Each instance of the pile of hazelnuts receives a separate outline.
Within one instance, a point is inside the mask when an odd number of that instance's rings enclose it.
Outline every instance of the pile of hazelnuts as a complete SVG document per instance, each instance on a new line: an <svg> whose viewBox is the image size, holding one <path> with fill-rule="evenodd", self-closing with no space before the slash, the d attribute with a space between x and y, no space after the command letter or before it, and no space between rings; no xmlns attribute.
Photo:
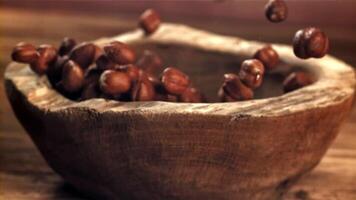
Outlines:
<svg viewBox="0 0 356 200"><path fill-rule="evenodd" d="M203 94L194 86L187 74L174 67L164 68L161 58L155 52L146 50L137 58L135 51L128 45L119 41L113 41L101 47L89 42L77 43L74 39L65 37L58 48L51 45L41 45L37 47L31 44L23 42L16 45L12 53L12 59L17 62L29 64L31 69L39 75L46 75L52 86L65 96L71 99L80 101L95 98L103 98L124 101L161 101L197 103L206 101ZM225 74L223 82L218 92L219 99L224 102L238 101L252 99L254 95L253 90L261 86L265 72L275 69L279 62L279 55L269 44L256 51L252 58L241 63L240 71L236 74ZM297 32L294 39L294 51L297 56L304 59L312 57L317 58L323 57L328 49L328 39L322 31L316 28L307 28ZM159 28L161 20L157 12L149 8L140 16L139 25L148 37ZM266 17L273 22L280 22L287 18L287 5L281 0L270 0L266 6ZM284 91L289 92L312 83L311 78L305 72L292 72L284 81Z"/></svg>

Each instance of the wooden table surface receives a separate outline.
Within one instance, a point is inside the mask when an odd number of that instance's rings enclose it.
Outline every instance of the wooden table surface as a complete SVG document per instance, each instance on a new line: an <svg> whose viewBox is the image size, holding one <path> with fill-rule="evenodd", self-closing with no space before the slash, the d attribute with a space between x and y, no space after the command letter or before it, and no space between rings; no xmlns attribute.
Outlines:
<svg viewBox="0 0 356 200"><path fill-rule="evenodd" d="M0 200L23 199L33 200L46 199L86 199L76 192L69 186L64 183L62 179L49 168L32 142L14 116L4 93L4 85L0 84ZM67 34L82 41L94 39L101 36L110 36L134 28L136 24L134 17L121 15L109 16L80 15L38 12L32 12L11 8L1 8L0 13L1 32L0 43L0 73L3 74L4 68L10 60L9 56L12 46L20 41L32 41L38 44L43 43L57 44L59 40ZM345 122L340 130L340 134L320 164L313 171L302 178L286 195L285 199L290 200L304 199L321 200L356 200L356 105L350 112L350 116ZM287 27L281 32L265 31L265 27L258 27L262 30L248 24L238 27L229 26L228 31L225 25L220 23L208 24L205 20L191 19L188 23L195 26L233 35L237 35L253 39L261 39L259 35L249 33L264 30L266 34L263 39L267 41L274 41L279 38L278 42L288 42L288 37L282 34L293 32L294 27ZM356 67L356 60L354 54L356 50L356 43L354 37L356 31L351 28L342 31L347 32L343 40L332 39L339 38L337 34L330 37L334 48L332 53L340 57ZM0 81L3 82L3 76L1 75Z"/></svg>

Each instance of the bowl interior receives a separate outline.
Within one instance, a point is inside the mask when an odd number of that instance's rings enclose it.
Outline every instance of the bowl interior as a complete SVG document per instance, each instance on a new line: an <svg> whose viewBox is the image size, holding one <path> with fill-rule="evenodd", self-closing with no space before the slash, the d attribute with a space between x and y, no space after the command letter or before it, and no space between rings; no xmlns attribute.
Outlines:
<svg viewBox="0 0 356 200"><path fill-rule="evenodd" d="M182 70L191 77L193 84L202 91L208 100L208 102L218 102L217 92L223 81L223 74L228 73L238 73L242 61L249 58L217 52L210 52L192 47L175 44L164 44L149 42L137 43L131 44L140 56L144 50L151 50L157 53L163 61L164 67L173 66ZM295 66L289 66L283 63L280 63L279 69L275 71L266 73L262 86L255 91L255 99L259 99L283 95L283 88L282 83L285 76L291 71L302 70L302 69Z"/></svg>

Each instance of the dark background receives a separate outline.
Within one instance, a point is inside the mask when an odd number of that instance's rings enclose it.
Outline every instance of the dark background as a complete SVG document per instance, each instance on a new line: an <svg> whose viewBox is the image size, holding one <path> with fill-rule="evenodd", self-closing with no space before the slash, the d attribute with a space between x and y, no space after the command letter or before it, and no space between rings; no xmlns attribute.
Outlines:
<svg viewBox="0 0 356 200"><path fill-rule="evenodd" d="M6 66L10 61L10 53L13 46L20 41L27 41L36 44L48 43L57 45L63 37L70 36L80 41L93 40L99 37L115 35L135 28L139 14L147 8L154 8L161 14L163 21L181 23L223 34L237 36L260 41L290 44L294 34L298 29L310 26L319 27L325 31L331 40L331 54L343 60L356 67L356 0L287 0L289 11L288 21L277 24L272 24L265 19L263 9L267 0L244 0L230 1L226 0L204 1L191 1L179 0L162 1L144 0L140 1L76 0L59 0L55 1L35 0L0 0L0 81L3 82L3 73ZM68 198L67 189L63 189L61 180L47 166L15 118L10 108L4 93L4 85L0 83L0 197L7 199L29 199ZM354 108L349 118L341 130L341 134L333 146L333 149L356 151L356 113ZM349 177L333 177L336 187L349 178L356 180L356 172ZM345 162L352 162L356 165L356 153L348 155ZM332 194L337 193L326 186L324 192ZM347 197L339 199L356 199L356 195ZM301 183L308 185L308 179ZM318 184L327 184L328 180ZM343 191L342 195L348 192ZM355 187L350 189L355 191Z"/></svg>

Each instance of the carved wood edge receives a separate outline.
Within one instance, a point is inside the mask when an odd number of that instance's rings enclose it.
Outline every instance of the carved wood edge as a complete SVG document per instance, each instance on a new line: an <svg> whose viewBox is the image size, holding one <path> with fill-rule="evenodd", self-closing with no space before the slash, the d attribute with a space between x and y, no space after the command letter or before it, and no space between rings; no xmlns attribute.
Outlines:
<svg viewBox="0 0 356 200"><path fill-rule="evenodd" d="M290 65L304 68L312 72L317 78L316 82L311 85L289 93L279 96L270 98L237 102L221 103L176 103L156 101L152 102L121 102L103 99L92 99L80 102L72 101L64 97L51 87L46 77L40 77L31 71L29 67L23 64L15 63L10 63L5 72L5 81L8 88L12 86L22 93L29 102L39 109L46 111L55 112L71 108L77 108L92 109L98 112L139 112L151 114L190 114L220 116L228 116L233 118L237 116L264 117L289 115L310 109L322 108L342 103L353 97L356 83L354 70L351 66L329 55L321 59L317 59L301 60L295 56L291 47L286 45L278 44L273 44L273 46L279 54L282 61ZM128 43L142 43L177 44L207 51L246 57L251 57L257 49L266 44L265 43L245 40L239 37L223 36L200 30L183 25L167 23L163 23L160 27L153 35L147 36L139 29L110 38L102 38L94 41L97 45L102 45L110 41L117 40Z"/></svg>

